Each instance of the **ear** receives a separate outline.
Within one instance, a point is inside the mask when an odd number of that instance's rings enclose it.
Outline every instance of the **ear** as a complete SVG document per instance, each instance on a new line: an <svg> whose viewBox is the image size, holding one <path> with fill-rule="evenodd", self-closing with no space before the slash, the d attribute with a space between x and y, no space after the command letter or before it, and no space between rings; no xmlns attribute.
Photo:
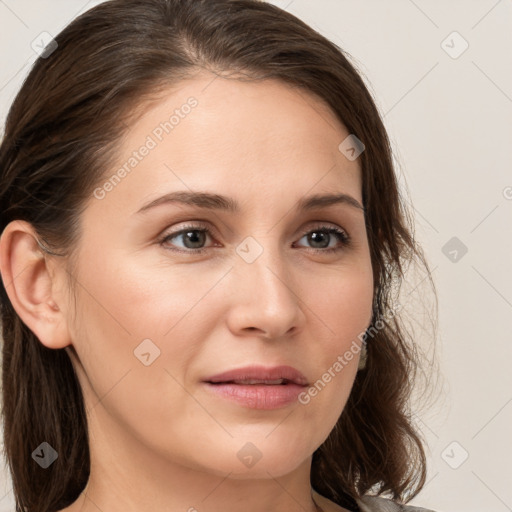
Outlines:
<svg viewBox="0 0 512 512"><path fill-rule="evenodd" d="M59 299L55 273L50 265L49 255L42 250L38 243L37 234L30 223L16 219L7 225L0 238L0 272L5 289L14 308L21 319L45 347L54 349L61 348L71 344L66 318L58 303L63 298ZM57 271L64 272L64 267Z"/></svg>

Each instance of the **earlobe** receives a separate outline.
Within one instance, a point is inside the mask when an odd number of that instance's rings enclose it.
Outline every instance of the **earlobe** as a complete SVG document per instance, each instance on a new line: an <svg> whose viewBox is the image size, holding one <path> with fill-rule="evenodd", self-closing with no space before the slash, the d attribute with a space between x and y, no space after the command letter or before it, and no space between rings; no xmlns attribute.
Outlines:
<svg viewBox="0 0 512 512"><path fill-rule="evenodd" d="M0 238L0 272L5 289L14 308L21 319L47 348L57 349L68 346L71 342L64 312L58 306L58 298L54 296L56 287L50 271L48 258L38 243L37 234L30 223L16 219L7 225Z"/></svg>

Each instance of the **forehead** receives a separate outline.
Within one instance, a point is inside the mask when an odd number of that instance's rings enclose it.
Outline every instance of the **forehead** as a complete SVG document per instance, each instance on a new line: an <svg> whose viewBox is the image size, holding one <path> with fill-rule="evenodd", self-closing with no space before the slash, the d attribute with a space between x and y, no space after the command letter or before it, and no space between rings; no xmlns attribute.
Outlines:
<svg viewBox="0 0 512 512"><path fill-rule="evenodd" d="M259 190L268 195L272 186L279 186L282 193L302 194L318 182L317 192L335 186L338 191L346 191L361 198L359 161L349 161L340 150L338 145L350 134L331 109L319 98L303 90L277 80L253 81L225 78L210 74L201 74L168 89L160 91L158 99L147 105L130 126L118 149L118 159L107 177L123 166L123 183L111 194L112 201L122 187L131 201L138 202L152 194L158 188L223 189L226 193L230 188L255 193Z"/></svg>

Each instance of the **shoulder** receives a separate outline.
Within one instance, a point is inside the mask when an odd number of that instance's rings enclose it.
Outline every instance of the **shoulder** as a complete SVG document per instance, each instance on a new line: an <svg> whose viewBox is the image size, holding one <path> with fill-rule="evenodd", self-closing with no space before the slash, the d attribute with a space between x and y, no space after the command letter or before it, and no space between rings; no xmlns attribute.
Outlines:
<svg viewBox="0 0 512 512"><path fill-rule="evenodd" d="M316 490L312 489L312 495L316 503L322 508L323 512L351 512L346 509L341 507L335 503L318 493Z"/></svg>
<svg viewBox="0 0 512 512"><path fill-rule="evenodd" d="M356 502L359 508L359 512L435 512L433 510L416 506L399 504L389 499L378 496L364 496L355 499ZM322 508L324 512L350 512L350 511L338 505L320 494L313 489L312 493L315 500Z"/></svg>
<svg viewBox="0 0 512 512"><path fill-rule="evenodd" d="M399 504L389 499L373 496L364 496L357 499L356 500L361 512L435 512L433 510L411 505L407 505Z"/></svg>

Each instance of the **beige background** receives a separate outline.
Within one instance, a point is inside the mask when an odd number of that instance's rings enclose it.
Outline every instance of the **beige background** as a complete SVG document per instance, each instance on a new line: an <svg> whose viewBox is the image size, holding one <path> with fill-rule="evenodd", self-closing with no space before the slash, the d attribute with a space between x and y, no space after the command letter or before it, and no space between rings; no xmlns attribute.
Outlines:
<svg viewBox="0 0 512 512"><path fill-rule="evenodd" d="M392 140L401 181L406 186L416 214L418 240L424 245L438 289L440 321L437 355L445 383L442 393L432 409L416 414L428 443L429 469L427 486L412 503L441 512L512 512L512 447L510 436L512 421L512 340L510 321L512 314L512 73L510 56L512 49L512 2L505 0L456 1L396 0L272 0L277 5L298 16L350 53L375 97ZM43 30L55 36L71 20L100 1L70 0L0 0L0 119L2 126L9 106L36 56L30 45ZM10 479L4 470L0 483L0 512L13 511ZM421 285L421 277L410 277L411 288ZM428 349L426 337L420 341Z"/></svg>

